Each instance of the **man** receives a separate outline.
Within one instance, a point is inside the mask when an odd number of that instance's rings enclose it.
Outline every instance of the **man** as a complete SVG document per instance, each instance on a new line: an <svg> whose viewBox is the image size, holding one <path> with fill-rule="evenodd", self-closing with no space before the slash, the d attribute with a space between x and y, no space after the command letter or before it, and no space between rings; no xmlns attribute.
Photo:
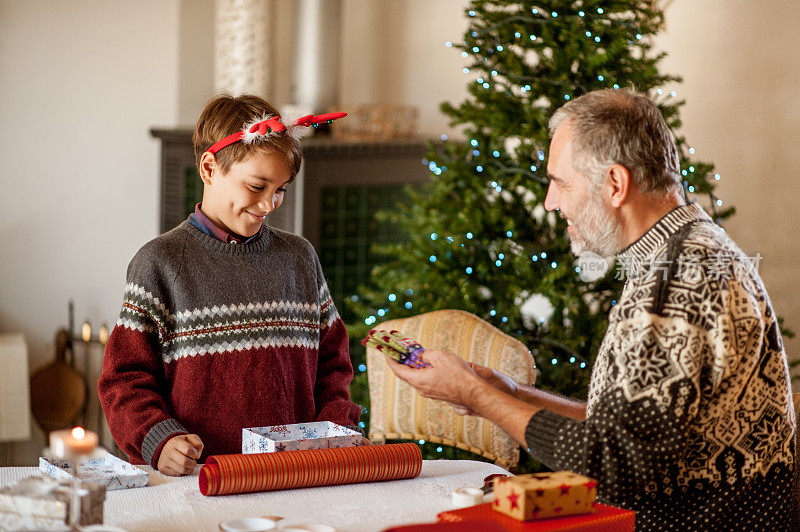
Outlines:
<svg viewBox="0 0 800 532"><path fill-rule="evenodd" d="M549 468L575 471L597 479L599 500L636 510L638 530L785 530L791 524L795 426L787 363L774 311L760 278L745 255L697 204L684 204L678 154L672 135L655 105L643 95L623 90L605 90L585 94L556 111L550 122L552 138L547 169L550 181L544 207L565 217L574 254L589 251L605 256L616 255L628 274L623 292L609 316L609 326L594 365L587 404L515 384L509 377L481 366L469 365L452 353L430 348L424 356L432 368L412 369L388 360L397 376L413 385L421 395L451 402L458 408L484 417L499 425Z"/></svg>

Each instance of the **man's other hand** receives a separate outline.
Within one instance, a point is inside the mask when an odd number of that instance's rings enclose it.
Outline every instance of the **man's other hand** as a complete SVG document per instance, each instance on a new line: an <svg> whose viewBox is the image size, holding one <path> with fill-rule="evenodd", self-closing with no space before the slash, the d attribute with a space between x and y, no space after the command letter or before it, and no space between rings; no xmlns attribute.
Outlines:
<svg viewBox="0 0 800 532"><path fill-rule="evenodd" d="M498 390L505 393L516 397L519 390L519 384L509 376L501 372L476 363L470 362L469 364L471 368L478 376Z"/></svg>

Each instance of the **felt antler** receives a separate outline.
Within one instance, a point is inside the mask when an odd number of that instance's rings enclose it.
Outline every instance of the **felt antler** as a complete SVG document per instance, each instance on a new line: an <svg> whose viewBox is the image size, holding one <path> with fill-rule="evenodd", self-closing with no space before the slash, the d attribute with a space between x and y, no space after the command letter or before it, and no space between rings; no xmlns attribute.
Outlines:
<svg viewBox="0 0 800 532"><path fill-rule="evenodd" d="M325 123L330 123L337 119L347 116L347 113L341 112L336 112L334 113L327 113L319 115L309 115L299 118L294 124L295 126L316 127L320 124Z"/></svg>
<svg viewBox="0 0 800 532"><path fill-rule="evenodd" d="M317 127L323 123L330 123L337 119L347 116L343 111L318 115L308 115L300 118L287 128L281 121L279 116L269 116L256 119L246 124L242 130L228 136L213 144L207 151L213 154L230 145L240 141L246 144L250 144L275 134L285 132L296 137L292 130L299 127Z"/></svg>

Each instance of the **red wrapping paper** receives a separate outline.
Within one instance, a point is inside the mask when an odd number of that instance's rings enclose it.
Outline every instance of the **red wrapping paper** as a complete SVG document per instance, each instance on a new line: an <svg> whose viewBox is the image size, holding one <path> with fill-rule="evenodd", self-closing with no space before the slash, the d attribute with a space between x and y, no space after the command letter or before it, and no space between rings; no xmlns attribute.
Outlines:
<svg viewBox="0 0 800 532"><path fill-rule="evenodd" d="M489 520L500 525L509 532L558 531L587 532L635 532L635 512L598 503L594 514L572 515L561 517L556 517L527 521L521 521L514 519L492 509L492 502L444 512L438 514L439 523L448 523L476 522Z"/></svg>
<svg viewBox="0 0 800 532"><path fill-rule="evenodd" d="M415 443L372 445L355 447L290 451L255 454L234 454L210 456L200 471L199 486L202 494L208 496L319 486L413 478L420 474L422 463L421 451Z"/></svg>

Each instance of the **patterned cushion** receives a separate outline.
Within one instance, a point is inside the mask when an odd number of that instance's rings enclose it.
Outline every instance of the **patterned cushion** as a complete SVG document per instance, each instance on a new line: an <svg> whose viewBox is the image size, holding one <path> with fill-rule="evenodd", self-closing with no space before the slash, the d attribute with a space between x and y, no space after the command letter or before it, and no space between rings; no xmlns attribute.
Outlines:
<svg viewBox="0 0 800 532"><path fill-rule="evenodd" d="M381 353L374 349L367 348L367 363L371 406L370 439L380 442L390 439L424 439L431 442L447 444L485 456L506 469L513 468L519 461L519 445L501 429L483 418L457 415L447 403L423 398L409 385L395 377ZM488 323L467 312L456 310L440 310L405 319L392 320L376 325L376 329L397 330L416 340L423 346L447 349L467 360L500 370L522 384L533 384L536 372L534 360L528 349L519 341L503 333Z"/></svg>
<svg viewBox="0 0 800 532"><path fill-rule="evenodd" d="M800 531L800 393L793 393L793 401L795 412L796 425L795 428L795 465L793 490L795 503L795 511L793 520L794 524L792 530L795 531Z"/></svg>
<svg viewBox="0 0 800 532"><path fill-rule="evenodd" d="M795 412L796 414L800 414L800 393L793 393L793 401Z"/></svg>

